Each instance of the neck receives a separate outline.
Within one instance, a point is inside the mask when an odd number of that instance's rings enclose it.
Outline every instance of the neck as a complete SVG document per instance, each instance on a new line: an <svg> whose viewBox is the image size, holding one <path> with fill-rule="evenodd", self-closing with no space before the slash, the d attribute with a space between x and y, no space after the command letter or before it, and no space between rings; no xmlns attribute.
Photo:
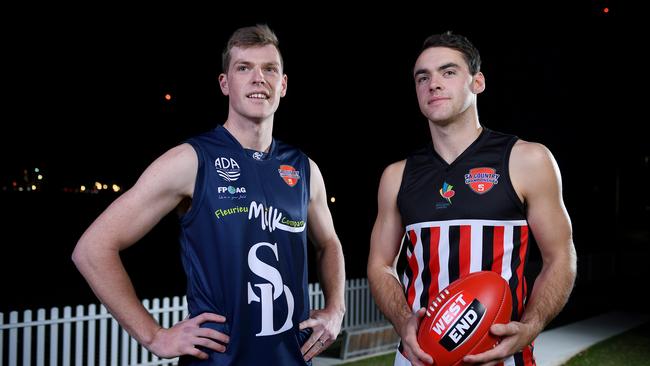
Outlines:
<svg viewBox="0 0 650 366"><path fill-rule="evenodd" d="M477 118L470 118L466 120L457 120L451 123L441 124L429 121L429 126L434 148L438 155L449 163L453 162L456 158L472 144L481 133L482 128Z"/></svg>
<svg viewBox="0 0 650 366"><path fill-rule="evenodd" d="M260 122L228 118L228 120L224 123L224 127L231 133L244 148L264 152L268 152L272 142L273 119Z"/></svg>

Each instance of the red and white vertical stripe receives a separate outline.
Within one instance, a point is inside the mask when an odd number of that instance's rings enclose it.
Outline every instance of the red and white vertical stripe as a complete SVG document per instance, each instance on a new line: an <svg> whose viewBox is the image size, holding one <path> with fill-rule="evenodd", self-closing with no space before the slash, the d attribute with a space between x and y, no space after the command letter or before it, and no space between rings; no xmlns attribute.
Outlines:
<svg viewBox="0 0 650 366"><path fill-rule="evenodd" d="M498 273L508 282L517 286L511 290L517 307L517 313L521 314L526 291L524 277L524 266L528 241L528 229L526 220L450 220L425 222L408 225L405 234L410 244L406 250L406 255L408 270L403 273L403 282L408 304L414 312L428 305L425 301L430 301L453 280L471 273L487 269ZM525 365L531 364L531 350L527 347L523 355ZM491 243L484 243L484 233L486 229L491 231ZM515 357L510 357L504 361L504 365L516 365ZM452 252L456 253L458 263L450 263ZM450 268L457 268L459 273L450 273ZM450 227L458 234L450 235ZM516 276L517 281L511 281L512 276ZM483 263L487 258L492 263ZM424 271L429 272L423 277ZM426 291L425 296L421 295Z"/></svg>

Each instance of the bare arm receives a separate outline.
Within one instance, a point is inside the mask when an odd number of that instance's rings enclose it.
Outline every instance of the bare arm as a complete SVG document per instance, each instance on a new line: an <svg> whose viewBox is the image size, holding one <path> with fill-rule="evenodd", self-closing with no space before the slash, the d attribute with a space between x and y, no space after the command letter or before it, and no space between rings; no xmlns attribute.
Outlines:
<svg viewBox="0 0 650 366"><path fill-rule="evenodd" d="M513 148L510 161L510 173L513 184L520 198L524 200L527 206L527 220L539 246L543 262L542 269L535 282L524 313L520 322L513 322L503 325L494 325L491 329L493 333L505 337L499 346L475 358L471 357L465 361L478 362L486 362L493 359L500 359L516 352L532 342L543 329L564 307L572 290L576 274L576 256L572 238L571 223L562 198L560 173L552 154L543 145L520 141Z"/></svg>
<svg viewBox="0 0 650 366"><path fill-rule="evenodd" d="M514 149L512 166L516 173L515 185L520 186L528 207L527 220L539 246L543 262L542 269L534 284L533 289L522 318L522 322L533 326L537 334L560 312L565 305L572 290L576 275L576 255L572 237L571 223L562 198L560 171L551 153L543 145L521 142Z"/></svg>
<svg viewBox="0 0 650 366"><path fill-rule="evenodd" d="M140 343L162 357L172 357L185 353L200 356L197 349L174 350L168 351L169 345L159 344L160 327L141 304L129 277L119 256L120 251L134 244L153 228L162 218L179 204L183 198L192 196L198 163L196 155L191 146L184 144L169 150L148 167L133 187L118 198L95 220L82 236L75 247L72 258L75 264L97 296L123 327ZM224 321L216 316L209 318L215 321ZM216 338L220 337L210 333Z"/></svg>
<svg viewBox="0 0 650 366"><path fill-rule="evenodd" d="M304 321L300 324L300 329L312 328L313 332L302 348L302 353L307 361L321 352L335 341L340 331L345 309L344 295L345 277L344 259L340 241L335 231L331 214L327 204L327 199L324 181L321 172L315 163L310 160L310 201L308 209L308 221L310 238L315 246L318 271L320 283L327 303L325 309L313 312L308 320ZM318 343L319 339L323 344Z"/></svg>
<svg viewBox="0 0 650 366"><path fill-rule="evenodd" d="M378 212L371 236L371 244L368 262L368 277L374 298L380 309L393 325L402 339L407 358L415 365L423 364L423 362L432 363L431 357L422 351L418 344L416 335L419 322L424 314L422 309L414 315L406 301L395 267L404 231L402 220L397 207L397 197L406 161L400 161L387 167L382 176L379 188L378 199Z"/></svg>

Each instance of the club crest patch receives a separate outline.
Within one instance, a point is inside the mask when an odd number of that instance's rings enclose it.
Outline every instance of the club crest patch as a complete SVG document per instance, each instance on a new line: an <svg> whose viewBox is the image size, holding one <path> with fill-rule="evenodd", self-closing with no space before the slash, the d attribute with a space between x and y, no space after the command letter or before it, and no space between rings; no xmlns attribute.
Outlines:
<svg viewBox="0 0 650 366"><path fill-rule="evenodd" d="M278 170L279 174L286 184L292 187L296 185L300 178L300 172L293 167L289 165L280 165Z"/></svg>
<svg viewBox="0 0 650 366"><path fill-rule="evenodd" d="M501 174L496 174L496 169L491 168L487 167L481 167L477 168L470 169L468 174L465 174L465 184L468 185L471 190L478 194L482 194L486 193L492 189L494 185L498 184L498 180Z"/></svg>

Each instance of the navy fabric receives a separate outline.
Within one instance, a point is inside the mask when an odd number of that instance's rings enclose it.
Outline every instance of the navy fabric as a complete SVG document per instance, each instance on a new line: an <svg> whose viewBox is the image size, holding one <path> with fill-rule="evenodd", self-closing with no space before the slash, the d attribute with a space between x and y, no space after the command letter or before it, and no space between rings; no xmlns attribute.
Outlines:
<svg viewBox="0 0 650 366"><path fill-rule="evenodd" d="M230 341L224 353L202 349L210 355L205 361L186 356L181 358L181 365L305 365L300 349L309 333L299 331L299 323L309 317L307 257L307 211L309 200L309 158L297 149L274 139L267 154L246 149L221 125L214 130L188 140L198 154L199 166L191 208L181 219L181 237L182 259L187 278L187 293L188 307L191 318L205 312L224 315L227 320L222 324L207 322L201 326L213 328L229 335Z"/></svg>

